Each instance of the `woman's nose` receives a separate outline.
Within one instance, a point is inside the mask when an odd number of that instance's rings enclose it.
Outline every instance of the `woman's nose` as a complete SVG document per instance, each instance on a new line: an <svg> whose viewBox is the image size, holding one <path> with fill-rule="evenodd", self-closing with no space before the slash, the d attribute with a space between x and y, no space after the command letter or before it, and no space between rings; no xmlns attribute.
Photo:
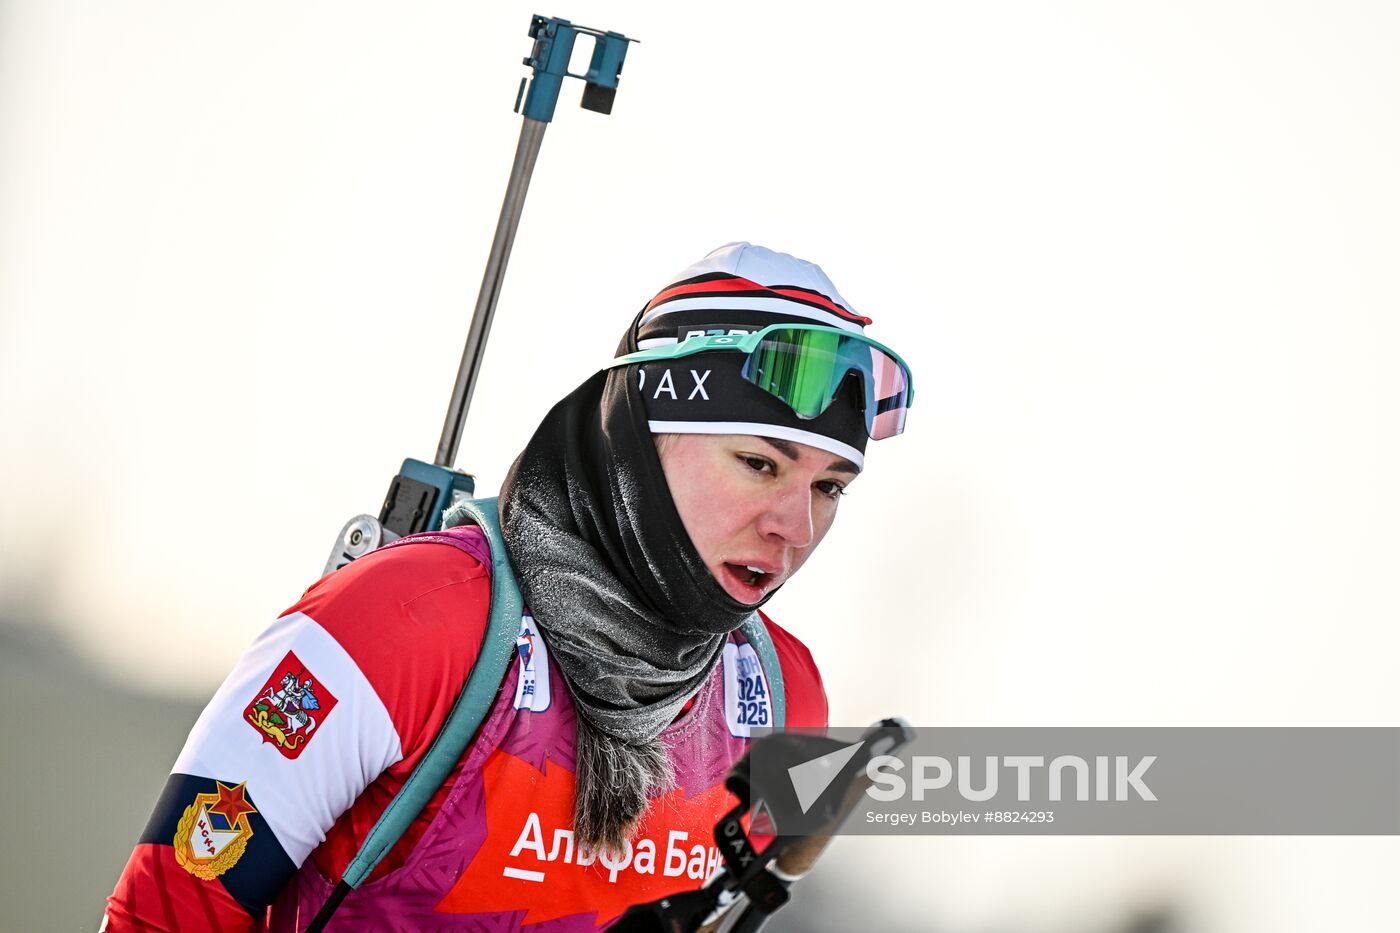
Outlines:
<svg viewBox="0 0 1400 933"><path fill-rule="evenodd" d="M814 524L811 495L805 486L798 489L788 489L771 499L759 517L757 528L760 534L766 539L777 537L788 547L801 548L809 546L814 539Z"/></svg>

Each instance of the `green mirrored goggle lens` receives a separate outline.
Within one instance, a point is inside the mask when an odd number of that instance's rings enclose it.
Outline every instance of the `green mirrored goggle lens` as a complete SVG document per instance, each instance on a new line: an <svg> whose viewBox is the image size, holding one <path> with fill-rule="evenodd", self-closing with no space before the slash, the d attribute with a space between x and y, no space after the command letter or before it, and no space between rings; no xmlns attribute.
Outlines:
<svg viewBox="0 0 1400 933"><path fill-rule="evenodd" d="M788 404L799 416L810 419L820 415L829 407L845 371L840 368L839 336L833 333L809 331L803 332L785 332L767 337L747 357L742 370L745 379Z"/></svg>
<svg viewBox="0 0 1400 933"><path fill-rule="evenodd" d="M876 440L902 433L909 400L911 380L904 363L863 338L837 331L796 328L769 328L745 360L742 377L788 404L801 418L816 418L829 408L848 373L858 372L864 393L864 416L869 437Z"/></svg>

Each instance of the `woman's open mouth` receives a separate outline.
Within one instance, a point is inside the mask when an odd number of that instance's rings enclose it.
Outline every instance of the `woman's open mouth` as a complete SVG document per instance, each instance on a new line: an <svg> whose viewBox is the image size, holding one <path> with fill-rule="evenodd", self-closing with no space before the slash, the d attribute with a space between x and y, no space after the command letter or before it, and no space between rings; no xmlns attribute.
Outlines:
<svg viewBox="0 0 1400 933"><path fill-rule="evenodd" d="M750 564L739 564L725 562L724 567L724 576L727 583L726 589L738 600L745 603L758 603L772 588L778 574Z"/></svg>

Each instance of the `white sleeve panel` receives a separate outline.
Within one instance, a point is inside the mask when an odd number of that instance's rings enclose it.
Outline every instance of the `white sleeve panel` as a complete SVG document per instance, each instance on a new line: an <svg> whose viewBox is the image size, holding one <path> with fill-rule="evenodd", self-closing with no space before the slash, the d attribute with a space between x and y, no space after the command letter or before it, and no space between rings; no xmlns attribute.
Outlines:
<svg viewBox="0 0 1400 933"><path fill-rule="evenodd" d="M298 865L320 844L335 821L384 770L403 758L400 739L380 698L353 659L325 629L304 613L296 612L280 618L248 648L200 716L171 771L219 779L225 783L246 781L248 796L272 828L286 854ZM294 758L288 756L244 715L291 651L325 694L334 695L334 707L327 709Z"/></svg>

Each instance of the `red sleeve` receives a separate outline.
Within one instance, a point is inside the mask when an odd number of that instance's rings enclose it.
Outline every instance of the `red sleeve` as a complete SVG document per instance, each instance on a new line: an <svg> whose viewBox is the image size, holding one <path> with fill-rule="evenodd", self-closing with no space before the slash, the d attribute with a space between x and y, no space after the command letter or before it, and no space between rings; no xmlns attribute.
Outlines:
<svg viewBox="0 0 1400 933"><path fill-rule="evenodd" d="M812 728L825 729L828 725L828 703L819 671L807 647L794 636L779 626L764 614L760 613L773 640L782 672L786 705L786 726L793 728Z"/></svg>
<svg viewBox="0 0 1400 933"><path fill-rule="evenodd" d="M352 658L390 716L403 756L388 769L406 774L414 768L439 731L479 653L488 618L490 594L489 574L473 557L453 546L424 542L377 551L318 581L288 613L301 612L316 620Z"/></svg>
<svg viewBox="0 0 1400 933"><path fill-rule="evenodd" d="M401 781L419 760L449 712L477 656L487 620L490 591L488 573L472 556L450 545L419 543L375 552L322 579L253 642L198 719L108 905L106 928L111 933L197 929L248 930L306 858L342 826L352 833L351 813L380 781Z"/></svg>
<svg viewBox="0 0 1400 933"><path fill-rule="evenodd" d="M343 642L364 645L358 652L377 691L394 718L396 730L403 739L404 757L381 773L339 818L311 856L321 873L332 881L340 878L381 814L403 786L438 733L477 658L489 619L490 587L485 568L453 546L401 546L385 553L415 552L395 572L411 579L410 589L424 593L413 601L413 617L404 624L400 637L386 641L374 610L393 611L391 606L365 607L356 593L338 589L322 590L329 577L311 588L297 606L316 616L353 620L340 634ZM403 865L437 813L460 768L460 761L441 788L371 873L369 880L377 879Z"/></svg>

